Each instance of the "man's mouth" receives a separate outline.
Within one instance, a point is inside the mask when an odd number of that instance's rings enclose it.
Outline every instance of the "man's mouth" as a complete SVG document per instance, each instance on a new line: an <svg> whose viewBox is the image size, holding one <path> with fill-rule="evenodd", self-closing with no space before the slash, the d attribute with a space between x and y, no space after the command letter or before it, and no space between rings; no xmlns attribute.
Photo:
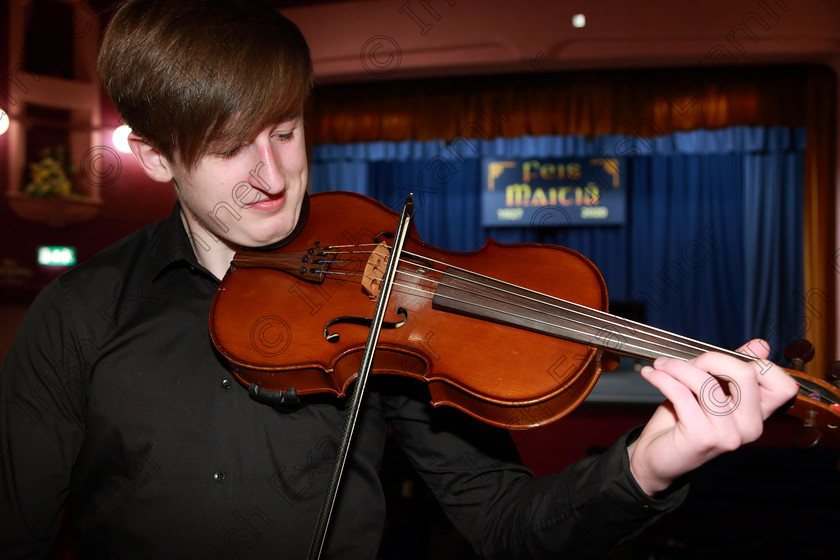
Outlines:
<svg viewBox="0 0 840 560"><path fill-rule="evenodd" d="M286 192L285 190L278 194L273 196L262 193L260 199L256 202L247 206L248 209L251 209L263 211L268 211L280 208L285 204L286 196Z"/></svg>

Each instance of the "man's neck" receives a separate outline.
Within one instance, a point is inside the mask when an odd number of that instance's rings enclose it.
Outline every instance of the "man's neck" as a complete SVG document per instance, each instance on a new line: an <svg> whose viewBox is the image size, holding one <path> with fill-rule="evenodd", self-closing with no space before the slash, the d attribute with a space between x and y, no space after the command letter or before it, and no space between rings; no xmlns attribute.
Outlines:
<svg viewBox="0 0 840 560"><path fill-rule="evenodd" d="M181 218L198 262L220 280L224 277L234 256L236 249L223 240L217 237L188 216L182 207L181 212Z"/></svg>

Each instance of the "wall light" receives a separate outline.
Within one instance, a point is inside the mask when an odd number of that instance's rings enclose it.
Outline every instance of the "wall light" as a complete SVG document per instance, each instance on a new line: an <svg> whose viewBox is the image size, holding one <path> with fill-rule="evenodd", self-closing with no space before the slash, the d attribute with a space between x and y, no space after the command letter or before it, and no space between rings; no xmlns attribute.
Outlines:
<svg viewBox="0 0 840 560"><path fill-rule="evenodd" d="M8 114L0 108L0 135L3 135L8 129L10 124L10 120Z"/></svg>
<svg viewBox="0 0 840 560"><path fill-rule="evenodd" d="M572 16L572 23L573 27L577 28L581 28L585 27L586 23L586 18L584 14L576 14Z"/></svg>
<svg viewBox="0 0 840 560"><path fill-rule="evenodd" d="M114 130L112 137L114 147L119 151L125 153L129 153L131 152L128 141L128 136L131 132L131 128L126 125L122 125Z"/></svg>

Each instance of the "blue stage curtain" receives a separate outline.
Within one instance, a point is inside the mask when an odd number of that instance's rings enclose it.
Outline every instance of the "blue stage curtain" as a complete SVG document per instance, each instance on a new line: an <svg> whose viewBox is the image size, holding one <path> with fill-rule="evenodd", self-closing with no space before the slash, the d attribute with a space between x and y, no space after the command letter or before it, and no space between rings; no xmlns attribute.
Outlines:
<svg viewBox="0 0 840 560"><path fill-rule="evenodd" d="M313 147L311 191L346 190L367 194L398 210L408 192L416 193L416 225L422 238L433 245L458 251L477 250L488 236L502 242L552 242L575 249L593 261L605 277L611 300L644 302L649 324L731 349L756 335L768 339L777 354L787 342L800 336L807 319L803 312L802 215L804 129L786 128L733 127L714 131L699 130L649 138L608 135L595 137L557 136L457 140L448 144L441 140L418 142L377 142ZM481 159L487 157L582 157L625 157L628 194L627 222L623 225L546 229L534 228L483 228L480 223Z"/></svg>

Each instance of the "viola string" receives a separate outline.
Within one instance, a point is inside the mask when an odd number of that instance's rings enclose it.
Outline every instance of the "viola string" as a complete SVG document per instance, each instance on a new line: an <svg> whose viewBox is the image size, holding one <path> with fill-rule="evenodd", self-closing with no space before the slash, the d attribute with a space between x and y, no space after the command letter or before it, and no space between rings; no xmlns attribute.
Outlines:
<svg viewBox="0 0 840 560"><path fill-rule="evenodd" d="M645 359L660 356L688 359L707 351L721 352L745 361L760 361L755 357L722 348L623 318L617 320L613 315L527 288L482 275L454 265L405 251L408 256L421 259L423 263L413 263L405 258L401 261L422 268L430 268L425 263L430 262L484 278L491 282L532 293L540 297L556 301L554 304L492 285L455 275L445 270L430 267L443 278L447 276L515 298L511 299L502 295L495 297L475 292L418 274L399 269L398 274L426 281L433 285L444 285L485 299L519 307L527 311L564 321L560 324L525 315L519 315L506 310L471 302L466 302L472 306L566 330L578 336L569 338L582 343L609 347L594 340L597 333L571 328L568 324L582 325L591 329L603 329L603 325L616 329L604 333L618 335L641 345L632 344L622 341L621 346L641 350L648 353L639 355ZM594 326L589 322L553 314L541 309L530 307L524 302L530 301L580 316L591 321L598 321L602 326ZM456 298L426 290L417 286L394 281L395 285L429 297ZM831 394L827 394L818 386L800 388L800 394L810 395L814 392L820 393L824 401L837 402ZM375 280L379 279L356 271L351 272L325 271L324 273L365 276ZM335 251L336 254L371 254L367 251ZM654 338L659 338L665 342L658 342L635 335L636 332ZM336 262L365 264L367 260L331 261ZM678 346L689 347L690 351ZM379 244L368 244L375 247Z"/></svg>
<svg viewBox="0 0 840 560"><path fill-rule="evenodd" d="M485 278L489 281L503 284L515 289L526 291L542 298L550 299L556 302L555 307L564 311L568 311L588 319L598 320L607 325L625 329L629 328L647 335L663 339L667 342L676 342L675 339L694 350L698 355L703 352L711 350L727 353L739 358L747 360L752 358L746 355L713 346L690 338L626 319L617 320L614 315L546 294L540 293L525 287L516 285L479 274L456 266L422 257L424 259L448 266L448 267ZM553 305L548 302L499 288L490 284L472 281L474 283L481 286L506 293L518 298L522 298L546 305ZM677 347L672 347L673 350L679 351ZM443 274L449 274L444 271L439 271ZM462 280L469 280L457 277Z"/></svg>
<svg viewBox="0 0 840 560"><path fill-rule="evenodd" d="M680 348L666 344L653 342L626 332L622 336L628 337L638 342L650 344L652 346L639 346L631 344L628 346L655 354L685 359L688 357L693 357L706 350L699 350L695 347L691 349L696 353L689 352ZM488 280L499 282L517 288L529 291L537 294L541 296L550 298L567 305L574 305L589 312L582 312L577 309L555 305L556 308L562 310L581 315L588 318L601 321L605 325L612 326L616 325L627 328L627 321L623 324L618 323L613 320L613 316L607 313L601 312L601 316L595 315L590 308L562 300L524 288L511 284L488 278ZM529 320L558 328L564 328L579 336L578 341L586 343L595 343L593 339L597 333L576 330L568 327L563 324L549 322L521 315L518 315L499 309L474 303L470 305L493 311L505 313L510 316ZM563 320L567 323L582 325L587 327L591 327L590 323L579 321L565 317L554 315L543 310L533 308L518 302L500 298L494 298L483 294L482 298L498 301L519 307L531 312L549 316ZM520 299L536 301L541 304L551 306L552 304L532 298L480 282L478 282L458 277L460 279L467 282L485 287L500 293L506 293ZM454 289L477 295L475 292L470 292L466 289L455 286L449 286ZM423 291L418 288L404 284L398 284L402 287L419 291ZM647 326L637 322L635 330L643 329L647 330ZM435 269L440 274L446 276L454 276L447 272ZM453 268L461 270L469 273L476 274L452 265L447 265ZM667 354L668 351L675 353L681 353L685 356L676 356L672 354ZM422 257L424 260L428 260L446 265L445 263ZM749 359L749 356L739 355L737 356L743 359ZM615 331L606 331L610 334L622 334ZM665 338L655 333L650 334L659 338ZM412 276L412 273L402 272L402 274ZM434 294L428 291L428 295L433 296ZM438 294L439 297L450 297ZM424 279L434 282L434 281L424 277ZM707 349L717 349L714 347L710 347ZM673 341L665 339L668 343ZM646 354L641 357L649 357ZM363 274L358 273L360 277ZM356 261L360 263L363 261ZM725 351L721 349L716 350Z"/></svg>
<svg viewBox="0 0 840 560"><path fill-rule="evenodd" d="M522 308L530 312L549 316L564 322L602 330L607 334L615 334L642 344L641 346L632 344L626 346L647 352L646 358L653 354L684 359L694 357L707 350L714 350L732 354L741 359L748 360L754 358L709 345L667 332L671 339L655 332L643 332L658 329L623 319L618 323L614 316L604 312L598 312L590 308L512 284L480 275L490 281L496 282L554 300L562 305L554 304L497 287L486 283L455 276L445 270L433 269L443 276L451 276L468 283L487 288L495 292L512 296L518 301L471 292L463 288L442 283L456 290L460 290L489 300L493 300ZM562 323L554 323L471 302L473 306L548 325L553 327L566 329L579 336L577 341L599 345L594 339L599 332L590 332L573 329ZM540 304L581 316L590 322L559 316L527 305L521 301L534 301ZM422 255L421 259L472 274L478 274ZM628 329L665 340L665 342L655 342L632 334ZM693 351L688 351L675 345L670 345L673 337L683 338L682 344L689 347ZM401 270L401 274L424 279L432 283L437 281ZM404 284L398 284L402 287L419 291L423 290ZM600 326L590 325L593 320L601 322ZM604 326L622 329L621 331L605 329ZM424 268L424 263L411 263ZM436 294L440 297L455 299L441 294ZM408 256L418 256L406 251ZM430 296L435 296L433 292L426 292ZM706 346L701 349L698 345Z"/></svg>

